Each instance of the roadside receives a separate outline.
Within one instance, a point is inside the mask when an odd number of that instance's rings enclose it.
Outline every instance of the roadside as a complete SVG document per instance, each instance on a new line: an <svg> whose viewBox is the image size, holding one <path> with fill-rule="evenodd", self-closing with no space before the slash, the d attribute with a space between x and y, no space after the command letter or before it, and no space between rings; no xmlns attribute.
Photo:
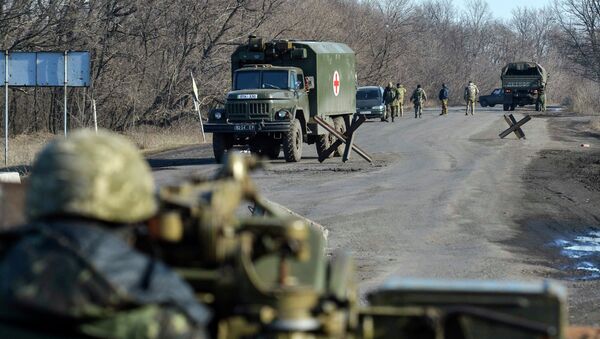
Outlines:
<svg viewBox="0 0 600 339"><path fill-rule="evenodd" d="M540 267L538 274L550 278L559 280L569 288L569 312L571 322L598 326L600 324L600 135L590 128L590 117L579 117L567 114L548 114L547 118L551 138L559 142L539 152L537 157L530 163L522 177L524 188L521 208L514 218L520 225L520 233L504 243L518 251L527 253L532 264ZM582 143L591 147L581 147Z"/></svg>
<svg viewBox="0 0 600 339"><path fill-rule="evenodd" d="M142 152L146 156L204 143L197 123L181 123L170 127L165 128L153 127L141 127L129 130L121 133L126 137L132 141ZM9 148L8 167L0 169L2 171L14 171L18 172L22 175L27 175L29 171L30 166L36 155L45 145L53 139L62 136L49 133L40 133L23 134L9 138ZM212 139L210 134L206 134L206 143L210 144ZM3 163L4 158L0 159Z"/></svg>

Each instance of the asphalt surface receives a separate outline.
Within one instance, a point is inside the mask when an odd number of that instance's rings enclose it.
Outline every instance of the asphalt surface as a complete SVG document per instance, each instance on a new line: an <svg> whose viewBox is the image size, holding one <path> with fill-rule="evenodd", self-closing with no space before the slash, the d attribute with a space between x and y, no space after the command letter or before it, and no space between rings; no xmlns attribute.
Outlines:
<svg viewBox="0 0 600 339"><path fill-rule="evenodd" d="M531 218L546 214L553 209L553 204L531 203L531 185L541 185L529 179L532 161L538 159L540 152L551 149L575 150L586 137L565 140L556 136L557 130L551 127L553 118L562 121L579 118L563 116L559 109L552 109L543 116L537 116L525 125L526 140L517 140L514 134L502 140L497 135L507 127L501 108L478 109L474 116L465 116L462 108L451 108L449 116L438 116L438 110L426 110L421 119L415 119L410 112L393 123L369 121L358 130L356 143L373 156L375 164L369 164L355 154L345 165L340 158L331 158L322 163L318 163L314 145L304 145L303 160L299 163L285 163L282 159L270 162L269 168L253 175L265 196L325 226L329 230L328 251L349 250L354 254L358 268L360 287L363 295L392 275L421 278L523 280L556 279L565 282L576 306L600 286L593 278L585 284L569 284L571 276L555 274L562 269L552 264L560 249L536 250L552 241L554 234L539 238L538 229L527 228L526 224ZM154 155L149 159L159 184L175 183L193 175L207 175L216 169L209 144ZM573 307L570 321L591 325L600 323L600 316L587 316ZM532 110L513 112L518 120Z"/></svg>

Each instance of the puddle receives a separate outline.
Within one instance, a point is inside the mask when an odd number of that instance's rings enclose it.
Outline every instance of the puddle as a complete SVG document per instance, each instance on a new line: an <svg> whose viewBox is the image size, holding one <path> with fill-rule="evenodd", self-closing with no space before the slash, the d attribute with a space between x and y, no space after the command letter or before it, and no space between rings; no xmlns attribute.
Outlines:
<svg viewBox="0 0 600 339"><path fill-rule="evenodd" d="M592 231L584 235L576 236L572 239L557 239L553 242L553 246L560 248L561 255L568 259L569 263L561 268L565 273L570 274L570 280L596 280L600 279L600 231Z"/></svg>

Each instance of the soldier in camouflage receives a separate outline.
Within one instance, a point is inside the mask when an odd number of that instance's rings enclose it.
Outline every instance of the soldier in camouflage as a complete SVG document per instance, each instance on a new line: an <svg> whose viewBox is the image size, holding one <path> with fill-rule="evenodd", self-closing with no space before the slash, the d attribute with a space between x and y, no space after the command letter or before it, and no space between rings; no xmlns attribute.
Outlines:
<svg viewBox="0 0 600 339"><path fill-rule="evenodd" d="M475 108L475 105L479 91L476 85L471 81L469 81L468 85L465 89L464 96L467 106L466 107L465 115L469 115L469 111L473 116Z"/></svg>
<svg viewBox="0 0 600 339"><path fill-rule="evenodd" d="M542 87L539 91L538 97L538 101L537 106L539 110L540 111L545 112L546 110L546 99L545 88Z"/></svg>
<svg viewBox="0 0 600 339"><path fill-rule="evenodd" d="M122 137L103 132L77 131L68 138L54 141L41 151L32 168L26 199L28 224L0 234L0 338L29 337L162 338L205 338L204 328L210 313L197 302L190 287L162 263L134 249L131 244L140 238L140 225L153 217L157 210L153 180L147 164L133 145Z"/></svg>
<svg viewBox="0 0 600 339"><path fill-rule="evenodd" d="M406 89L400 83L396 83L396 91L397 95L395 103L397 107L396 110L397 116L396 114L397 117L399 112L400 117L403 117L403 108L404 98L406 91Z"/></svg>
<svg viewBox="0 0 600 339"><path fill-rule="evenodd" d="M395 114L395 110L398 107L393 105L396 100L396 96L397 92L392 82L389 82L384 91L383 95L384 103L386 107L385 110L385 117L382 121L390 122L387 120L391 117L393 123Z"/></svg>
<svg viewBox="0 0 600 339"><path fill-rule="evenodd" d="M413 92L410 99L414 106L415 112L415 118L421 118L422 112L422 107L427 98L425 91L423 89L420 84L419 84L415 90Z"/></svg>

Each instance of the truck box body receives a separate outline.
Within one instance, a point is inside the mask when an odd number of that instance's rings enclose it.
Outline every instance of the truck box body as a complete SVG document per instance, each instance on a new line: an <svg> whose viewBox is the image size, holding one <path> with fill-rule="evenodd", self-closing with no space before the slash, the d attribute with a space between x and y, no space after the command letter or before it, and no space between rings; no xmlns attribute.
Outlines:
<svg viewBox="0 0 600 339"><path fill-rule="evenodd" d="M546 87L547 77L547 73L541 65L531 62L515 62L507 64L503 69L501 77L504 94L504 110L514 109L515 106L520 106L537 104L540 91Z"/></svg>
<svg viewBox="0 0 600 339"><path fill-rule="evenodd" d="M353 113L356 109L355 103L356 97L355 54L347 45L341 43L308 41L298 41L290 40L291 47L297 54L304 57L292 57L292 52L280 56L267 50L263 51L258 50L254 51L247 45L240 46L232 55L232 72L246 65L257 64L269 64L276 66L297 67L303 70L305 77L312 78L314 87L310 89L308 94L309 100L310 116L320 115L325 116L333 116ZM334 80L339 80L338 94L335 95ZM338 78L334 79L336 72Z"/></svg>

